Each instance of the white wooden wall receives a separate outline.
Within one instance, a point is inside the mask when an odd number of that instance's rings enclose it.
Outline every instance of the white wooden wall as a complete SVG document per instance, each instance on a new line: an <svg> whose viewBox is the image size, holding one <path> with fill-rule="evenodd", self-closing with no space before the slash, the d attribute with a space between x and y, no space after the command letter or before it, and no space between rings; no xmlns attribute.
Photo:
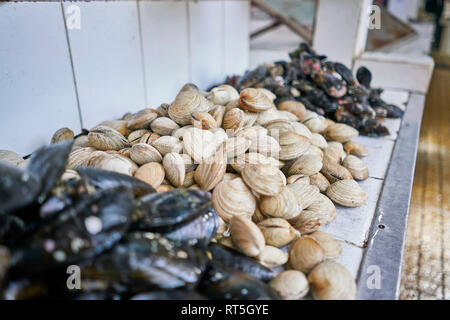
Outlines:
<svg viewBox="0 0 450 320"><path fill-rule="evenodd" d="M128 111L136 111L144 107L156 107L163 102L171 102L179 88L186 82L194 82L203 89L223 80L226 75L243 72L249 65L249 29L250 9L248 0L150 1L141 0L129 1L99 2L16 2L0 3L0 149L10 149L24 155L49 142L54 131L61 127L68 126L77 133L82 128L90 128L101 121L119 117ZM71 5L80 7L80 29L68 29L64 21L72 15L68 10Z"/></svg>

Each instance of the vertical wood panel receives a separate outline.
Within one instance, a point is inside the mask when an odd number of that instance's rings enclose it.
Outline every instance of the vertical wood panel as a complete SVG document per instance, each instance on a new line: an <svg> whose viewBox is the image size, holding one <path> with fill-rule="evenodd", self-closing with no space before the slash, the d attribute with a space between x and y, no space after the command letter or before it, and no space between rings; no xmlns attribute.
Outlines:
<svg viewBox="0 0 450 320"><path fill-rule="evenodd" d="M249 67L250 29L250 8L249 1L245 0L231 1L226 0L224 8L224 26L224 69L225 75L237 74L241 74Z"/></svg>
<svg viewBox="0 0 450 320"><path fill-rule="evenodd" d="M76 131L81 130L68 48L63 19L60 3L2 3L0 9L0 149L11 149L23 155L30 153L40 146L49 143L52 135L58 128L67 126Z"/></svg>
<svg viewBox="0 0 450 320"><path fill-rule="evenodd" d="M168 103L172 102L176 94L183 85L189 81L189 60L188 43L187 4L183 1L172 1L168 2L152 1L139 1L144 61L148 101L150 107L156 107L162 103Z"/></svg>
<svg viewBox="0 0 450 320"><path fill-rule="evenodd" d="M203 90L216 83L223 81L224 77L224 69L223 65L224 59L224 16L223 12L224 8L224 1L203 1L195 2L189 1L189 8L190 42L191 58L192 82L196 84Z"/></svg>
<svg viewBox="0 0 450 320"><path fill-rule="evenodd" d="M104 120L118 118L126 111L138 110L146 106L139 32L137 5L136 1L121 1L115 2L64 3L65 9L70 5L80 6L81 20L81 28L68 31L72 52L73 62L84 126L89 128Z"/></svg>

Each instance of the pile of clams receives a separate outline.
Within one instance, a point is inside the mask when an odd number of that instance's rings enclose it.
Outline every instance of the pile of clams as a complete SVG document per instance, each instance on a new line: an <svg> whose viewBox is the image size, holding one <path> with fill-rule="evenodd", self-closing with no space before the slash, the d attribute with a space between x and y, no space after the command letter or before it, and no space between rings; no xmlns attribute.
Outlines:
<svg viewBox="0 0 450 320"><path fill-rule="evenodd" d="M348 125L334 122L311 110L296 100L286 100L276 104L276 96L265 88L247 88L239 92L231 85L221 85L205 93L192 84L186 84L171 103L125 115L121 119L103 122L76 137L69 128L57 130L50 145L35 151L27 161L10 151L0 151L0 294L7 299L63 298L76 299L299 299L312 296L317 299L354 299L356 294L355 281L347 269L335 261L343 254L339 241L319 228L337 218L336 206L357 207L365 203L367 196L357 182L368 178L369 172L361 158L368 155L367 148L353 140L359 132ZM68 267L80 269L80 289L72 290L67 287Z"/></svg>
<svg viewBox="0 0 450 320"><path fill-rule="evenodd" d="M351 70L341 63L329 61L326 56L317 54L307 43L301 43L299 48L289 54L291 61L279 61L269 64L260 65L256 69L248 71L243 75L228 77L225 83L233 86L239 90L251 87L268 89L276 95L276 102L279 106L284 101L294 100L320 115L325 116L337 122L345 123L359 130L361 134L371 136L382 136L389 135L389 130L383 124L383 118L399 118L403 116L403 112L399 107L385 102L381 97L383 90L371 87L372 76L370 71L364 67L360 67L354 77ZM284 107L279 110L290 110Z"/></svg>

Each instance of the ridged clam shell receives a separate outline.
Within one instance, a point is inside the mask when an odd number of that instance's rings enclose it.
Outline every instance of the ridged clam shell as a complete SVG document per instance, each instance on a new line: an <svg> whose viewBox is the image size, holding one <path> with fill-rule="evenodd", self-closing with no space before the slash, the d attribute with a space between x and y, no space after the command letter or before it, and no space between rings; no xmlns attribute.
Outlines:
<svg viewBox="0 0 450 320"><path fill-rule="evenodd" d="M195 180L194 175L195 177L195 172L193 171L185 173L185 177L182 186L184 188L188 188L195 184Z"/></svg>
<svg viewBox="0 0 450 320"><path fill-rule="evenodd" d="M134 175L134 177L138 179L147 183L156 189L156 188L160 186L163 181L165 177L165 172L163 167L160 163L156 162L150 162L143 165L138 169Z"/></svg>
<svg viewBox="0 0 450 320"><path fill-rule="evenodd" d="M91 155L95 150L95 148L89 147L83 147L81 148L77 148L71 151L68 158L66 166L70 169L74 169L80 166L87 166L88 164L89 159Z"/></svg>
<svg viewBox="0 0 450 320"><path fill-rule="evenodd" d="M171 135L173 131L179 128L178 124L177 124L171 119L167 117L161 117L157 118L152 122L150 126L152 131L162 136L169 135Z"/></svg>
<svg viewBox="0 0 450 320"><path fill-rule="evenodd" d="M315 231L322 226L336 219L336 208L331 200L326 196L322 194L318 194L316 197L314 202L300 213L298 216L288 221L295 227L295 228L303 234L308 234Z"/></svg>
<svg viewBox="0 0 450 320"><path fill-rule="evenodd" d="M133 161L139 165L142 165L151 162L162 162L163 158L159 151L154 147L150 145L142 143L137 143L131 147L130 153L130 157Z"/></svg>
<svg viewBox="0 0 450 320"><path fill-rule="evenodd" d="M217 138L215 134L208 130L204 130L197 128L189 128L184 131L183 140L183 145L184 149L191 157L196 164L201 163L205 159L211 157L216 151L218 146L218 142Z"/></svg>
<svg viewBox="0 0 450 320"><path fill-rule="evenodd" d="M243 137L232 137L228 139L223 143L223 145L224 151L228 159L231 159L245 153L249 148L251 144L251 141Z"/></svg>
<svg viewBox="0 0 450 320"><path fill-rule="evenodd" d="M104 121L99 124L100 125L109 127L117 131L126 137L130 133L130 129L128 129L128 121L124 120L117 120L113 121Z"/></svg>
<svg viewBox="0 0 450 320"><path fill-rule="evenodd" d="M194 177L196 182L202 190L209 191L213 189L222 179L225 173L227 164L227 159L224 153L222 148L221 148L210 157L202 160L196 169Z"/></svg>
<svg viewBox="0 0 450 320"><path fill-rule="evenodd" d="M133 144L139 143L143 136L144 136L147 134L151 134L151 131L150 131L146 129L140 129L133 131L129 134L127 138L130 144L131 145L135 145Z"/></svg>
<svg viewBox="0 0 450 320"><path fill-rule="evenodd" d="M249 164L244 167L241 173L243 179L246 184L254 191L261 195L270 196L276 195L281 192L286 184L285 176L279 169L269 164Z"/></svg>
<svg viewBox="0 0 450 320"><path fill-rule="evenodd" d="M261 154L257 153L247 153L239 156L230 161L230 163L232 167L236 172L240 173L247 164L252 164L259 165L266 164L274 166L275 168L279 168L283 166L283 163L274 158L270 157L267 157Z"/></svg>
<svg viewBox="0 0 450 320"><path fill-rule="evenodd" d="M323 149L327 147L328 145L328 144L325 138L320 134L316 133L312 133L311 141L313 145L317 146L319 148Z"/></svg>
<svg viewBox="0 0 450 320"><path fill-rule="evenodd" d="M291 184L287 185L287 187L296 193L297 202L300 208L300 209L304 209L310 206L317 198L317 197L320 193L319 189L315 186L297 183L293 183L295 184Z"/></svg>
<svg viewBox="0 0 450 320"><path fill-rule="evenodd" d="M138 168L134 162L129 159L118 154L108 153L99 151L92 152L88 161L88 166L97 168L105 170L113 171L124 174L129 175L133 175Z"/></svg>
<svg viewBox="0 0 450 320"><path fill-rule="evenodd" d="M225 105L231 101L239 99L239 94L237 90L233 87L229 85L221 85L212 89L211 90L207 96L208 100L212 102L213 104L218 105Z"/></svg>
<svg viewBox="0 0 450 320"><path fill-rule="evenodd" d="M352 300L356 298L356 285L355 281L347 269L341 265L331 260L328 260L321 263L314 268L308 276L308 280L311 286L311 290L315 299L324 300Z"/></svg>
<svg viewBox="0 0 450 320"><path fill-rule="evenodd" d="M322 116L316 114L316 116L314 116L307 120L302 123L309 128L311 132L316 133L320 133L325 131L328 125L325 118Z"/></svg>
<svg viewBox="0 0 450 320"><path fill-rule="evenodd" d="M314 239L321 245L325 252L325 259L338 259L342 254L342 248L339 242L333 237L329 234L325 232L321 231L316 231L312 233L307 236L310 237Z"/></svg>
<svg viewBox="0 0 450 320"><path fill-rule="evenodd" d="M198 128L205 129L217 128L218 126L216 120L207 112L193 112L191 115L192 121L193 122L191 122L193 126Z"/></svg>
<svg viewBox="0 0 450 320"><path fill-rule="evenodd" d="M251 140L259 136L263 136L267 135L267 129L263 127L255 125L256 126L245 128L244 128L237 133L236 136L241 137L247 138L247 139Z"/></svg>
<svg viewBox="0 0 450 320"><path fill-rule="evenodd" d="M212 196L212 202L214 207L219 215L224 221L229 222L233 215L238 215L249 218L251 218L255 211L256 207L256 199L250 190L240 178L236 178L234 179L220 182L214 189Z"/></svg>
<svg viewBox="0 0 450 320"><path fill-rule="evenodd" d="M311 142L308 138L302 135L298 134L294 132L284 132L280 134L278 140L281 148L279 154L279 160L288 160L295 159L306 153L309 149Z"/></svg>
<svg viewBox="0 0 450 320"><path fill-rule="evenodd" d="M141 110L134 114L130 120L128 122L128 129L133 130L139 129L148 128L150 124L153 120L157 118L158 115L155 110L154 110L147 108L142 110Z"/></svg>
<svg viewBox="0 0 450 320"><path fill-rule="evenodd" d="M287 179L287 184L300 183L301 183L309 185L310 183L310 177L302 174L296 174L289 176Z"/></svg>
<svg viewBox="0 0 450 320"><path fill-rule="evenodd" d="M67 140L72 139L74 138L74 134L72 130L68 128L61 128L56 131L52 137L51 142L52 144L63 141Z"/></svg>
<svg viewBox="0 0 450 320"><path fill-rule="evenodd" d="M185 178L185 168L184 159L177 153L167 153L164 157L163 162L163 166L165 170L165 176L173 186L178 188L182 186L184 182Z"/></svg>
<svg viewBox="0 0 450 320"><path fill-rule="evenodd" d="M159 138L152 142L152 146L156 148L161 154L163 156L168 153L172 152L177 153L181 153L183 149L183 144L176 137L170 136L163 136Z"/></svg>
<svg viewBox="0 0 450 320"><path fill-rule="evenodd" d="M223 120L222 126L224 130L230 131L231 135L232 135L237 132L244 127L245 121L245 115L244 111L238 108L233 108L225 113Z"/></svg>
<svg viewBox="0 0 450 320"><path fill-rule="evenodd" d="M240 94L240 100L239 98L240 107L245 110L256 112L260 112L269 109L273 107L273 103L267 96L264 92L254 88L247 88L242 90Z"/></svg>
<svg viewBox="0 0 450 320"><path fill-rule="evenodd" d="M24 161L24 160L20 155L13 151L7 150L0 150L0 161L4 161L10 163L14 165L18 165ZM73 152L72 150L71 155ZM70 154L69 157L70 159Z"/></svg>
<svg viewBox="0 0 450 320"><path fill-rule="evenodd" d="M267 89L263 88L257 88L257 90L261 92L272 102L276 100L277 96L271 91Z"/></svg>
<svg viewBox="0 0 450 320"><path fill-rule="evenodd" d="M288 244L294 240L300 237L300 233L291 226L285 219L275 218L270 218L258 223L258 226L261 230L265 238L266 244L271 246L278 247L282 247Z"/></svg>
<svg viewBox="0 0 450 320"><path fill-rule="evenodd" d="M340 123L335 124L331 125L325 130L324 136L329 140L341 142L345 142L349 141L355 137L358 136L358 131L352 127L348 125Z"/></svg>
<svg viewBox="0 0 450 320"><path fill-rule="evenodd" d="M352 155L348 155L344 160L342 164L343 166L349 170L353 177L353 179L360 181L365 180L369 177L369 172L367 167L362 160L357 157Z"/></svg>
<svg viewBox="0 0 450 320"><path fill-rule="evenodd" d="M145 134L140 138L138 143L145 143L150 145L156 140L162 136L158 135L160 134L154 133L149 132Z"/></svg>
<svg viewBox="0 0 450 320"><path fill-rule="evenodd" d="M271 157L278 158L281 148L277 140L270 136L263 136L261 135L256 137L251 140L251 144L249 148L250 153L251 152L256 152L266 156Z"/></svg>
<svg viewBox="0 0 450 320"><path fill-rule="evenodd" d="M88 140L89 146L93 147L99 150L119 150L130 146L128 140L121 134L117 131L109 127L103 126L97 126L92 128L88 135Z"/></svg>
<svg viewBox="0 0 450 320"><path fill-rule="evenodd" d="M344 144L344 149L347 154L351 154L356 156L359 157L365 157L369 155L369 152L367 148L363 145L357 142L351 141L348 142Z"/></svg>
<svg viewBox="0 0 450 320"><path fill-rule="evenodd" d="M288 254L282 250L274 246L268 245L266 245L262 251L256 258L257 261L264 266L268 268L273 268L281 266L285 264L288 260Z"/></svg>
<svg viewBox="0 0 450 320"><path fill-rule="evenodd" d="M282 191L276 195L272 196L265 196L261 197L259 207L262 213L265 215L277 218L291 219L298 215L302 209L299 205L297 199L297 195L294 191L287 187L284 187Z"/></svg>
<svg viewBox="0 0 450 320"><path fill-rule="evenodd" d="M189 90L187 91L181 91L176 97L174 102L169 106L168 113L169 117L173 120L178 124L191 124L191 114L196 111L203 112L201 111L207 112L211 109L212 105L203 95L198 92L194 90Z"/></svg>
<svg viewBox="0 0 450 320"><path fill-rule="evenodd" d="M306 110L305 106L300 102L293 100L286 100L288 101L284 101L279 104L278 105L278 109L281 110L288 111L297 116L297 118L301 121L303 121L304 115L305 117Z"/></svg>
<svg viewBox="0 0 450 320"><path fill-rule="evenodd" d="M315 239L308 237L303 236L295 241L291 246L289 250L289 263L290 267L294 269L305 273L309 273L315 266L322 262L325 258L325 251L319 243Z"/></svg>
<svg viewBox="0 0 450 320"><path fill-rule="evenodd" d="M317 174L310 176L310 184L315 186L319 188L320 192L326 192L326 191L330 185L330 183L327 179L322 173L318 172Z"/></svg>
<svg viewBox="0 0 450 320"><path fill-rule="evenodd" d="M310 139L311 139L312 135L311 131L307 127L301 123L295 121L280 119L268 122L265 127L268 131L268 135L277 138L281 133L286 132L294 132L298 134L302 135Z"/></svg>
<svg viewBox="0 0 450 320"><path fill-rule="evenodd" d="M218 127L222 127L224 115L225 113L225 106L221 105L217 105L213 107L213 108L210 112L210 113L216 122L216 123Z"/></svg>
<svg viewBox="0 0 450 320"><path fill-rule="evenodd" d="M260 229L249 219L241 216L236 215L231 218L230 225L230 233L233 244L233 246L246 255L252 257L256 257L264 250L265 246L265 242L264 237Z"/></svg>
<svg viewBox="0 0 450 320"><path fill-rule="evenodd" d="M289 175L299 174L303 174L309 176L316 174L322 169L322 158L319 156L310 154L306 154L299 157L291 166L288 171Z"/></svg>
<svg viewBox="0 0 450 320"><path fill-rule="evenodd" d="M325 156L323 160L323 164L321 172L327 179L330 183L333 183L339 180L349 179L353 178L351 173L350 173L348 169L337 163L332 161L329 157Z"/></svg>
<svg viewBox="0 0 450 320"><path fill-rule="evenodd" d="M330 185L326 192L327 196L334 202L340 205L347 207L357 207L362 205L366 202L367 198L367 194L363 191L356 181L352 179L347 179L338 181Z"/></svg>

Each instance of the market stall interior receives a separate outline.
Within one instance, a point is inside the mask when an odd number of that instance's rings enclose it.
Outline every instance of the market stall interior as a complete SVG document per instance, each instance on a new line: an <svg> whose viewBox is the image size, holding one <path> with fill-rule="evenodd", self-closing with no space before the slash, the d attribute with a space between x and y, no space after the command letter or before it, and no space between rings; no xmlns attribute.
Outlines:
<svg viewBox="0 0 450 320"><path fill-rule="evenodd" d="M222 1L129 1L73 3L0 3L0 52L0 104L11 107L1 109L0 192L0 297L9 299L398 299L409 206L424 103L434 62L428 55L407 56L388 51L366 52L369 28L358 18L380 4L369 1L300 1L296 8L288 1ZM83 276L69 284L68 268L76 266ZM255 22L262 17L271 24L250 35ZM275 28L291 29L273 45L270 32L281 32ZM300 23L304 16L315 23L310 29ZM304 15L286 15L285 6ZM42 42L55 48L50 52L42 52ZM393 0L383 12L394 14ZM390 23L412 29L406 21ZM336 12L352 16L345 22ZM17 126L13 120L20 116L23 125ZM389 50L403 50L390 42ZM261 52L261 46L271 47L270 52ZM34 134L23 134L24 127Z"/></svg>

